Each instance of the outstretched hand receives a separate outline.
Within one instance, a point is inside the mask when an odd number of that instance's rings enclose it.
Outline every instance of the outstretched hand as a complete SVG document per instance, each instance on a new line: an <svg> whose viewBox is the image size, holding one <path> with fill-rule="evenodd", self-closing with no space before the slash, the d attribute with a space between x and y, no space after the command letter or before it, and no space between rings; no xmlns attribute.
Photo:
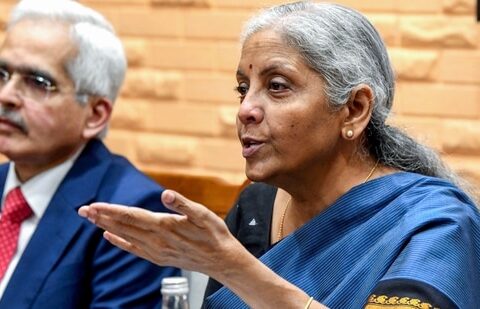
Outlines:
<svg viewBox="0 0 480 309"><path fill-rule="evenodd" d="M234 261L235 248L242 248L238 242L230 233L223 220L214 213L202 205L189 200L175 191L165 190L162 195L162 201L164 205L178 214L155 213L141 208L103 203L94 203L90 205L81 207L78 212L80 216L84 217L101 228L105 230L104 237L114 245L159 265L166 266L172 266L202 272L211 276L220 270L218 266L227 260L230 255Z"/></svg>
<svg viewBox="0 0 480 309"><path fill-rule="evenodd" d="M171 190L165 190L162 195L162 200L165 206L178 214L155 213L141 208L103 203L94 203L88 206L82 206L78 211L80 215L105 230L104 237L114 245L161 266L174 266L180 268L202 272L220 281L245 301L250 307L259 308L271 308L286 307L293 308L300 303L305 303L309 297L303 291L278 276L254 257L234 238L221 218L202 205L194 202ZM326 308L315 301L310 308Z"/></svg>

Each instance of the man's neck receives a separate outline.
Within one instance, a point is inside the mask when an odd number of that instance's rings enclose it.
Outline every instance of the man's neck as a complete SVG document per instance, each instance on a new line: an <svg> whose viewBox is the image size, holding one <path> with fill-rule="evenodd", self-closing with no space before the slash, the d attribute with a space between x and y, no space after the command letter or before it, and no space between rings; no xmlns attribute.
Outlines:
<svg viewBox="0 0 480 309"><path fill-rule="evenodd" d="M36 176L64 163L70 160L75 160L83 150L86 144L82 144L69 154L70 155L60 157L47 163L43 162L39 164L28 162L14 162L15 166L15 173L18 179L21 183L25 183Z"/></svg>

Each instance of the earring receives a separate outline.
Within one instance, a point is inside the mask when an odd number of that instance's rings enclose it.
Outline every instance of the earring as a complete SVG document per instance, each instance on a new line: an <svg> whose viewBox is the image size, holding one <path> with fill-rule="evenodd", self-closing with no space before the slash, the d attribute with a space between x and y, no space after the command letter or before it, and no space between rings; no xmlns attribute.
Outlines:
<svg viewBox="0 0 480 309"><path fill-rule="evenodd" d="M355 135L354 134L353 130L349 129L348 131L347 129L346 136L346 137L350 139L351 138Z"/></svg>

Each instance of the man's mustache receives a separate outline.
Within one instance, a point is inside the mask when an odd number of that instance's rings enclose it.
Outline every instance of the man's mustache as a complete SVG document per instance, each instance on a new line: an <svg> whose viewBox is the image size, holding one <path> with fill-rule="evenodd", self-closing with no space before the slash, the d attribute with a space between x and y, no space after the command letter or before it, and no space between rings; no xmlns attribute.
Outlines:
<svg viewBox="0 0 480 309"><path fill-rule="evenodd" d="M7 121L19 128L22 132L27 133L28 129L26 124L19 112L6 108L2 105L0 105L0 118L5 121Z"/></svg>

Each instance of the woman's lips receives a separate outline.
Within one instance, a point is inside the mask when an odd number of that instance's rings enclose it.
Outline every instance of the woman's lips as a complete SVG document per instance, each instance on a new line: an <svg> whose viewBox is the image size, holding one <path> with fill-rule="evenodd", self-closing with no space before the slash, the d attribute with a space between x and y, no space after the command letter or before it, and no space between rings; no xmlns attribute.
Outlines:
<svg viewBox="0 0 480 309"><path fill-rule="evenodd" d="M244 158L247 158L253 156L264 144L264 142L259 141L251 139L242 139L242 154Z"/></svg>

